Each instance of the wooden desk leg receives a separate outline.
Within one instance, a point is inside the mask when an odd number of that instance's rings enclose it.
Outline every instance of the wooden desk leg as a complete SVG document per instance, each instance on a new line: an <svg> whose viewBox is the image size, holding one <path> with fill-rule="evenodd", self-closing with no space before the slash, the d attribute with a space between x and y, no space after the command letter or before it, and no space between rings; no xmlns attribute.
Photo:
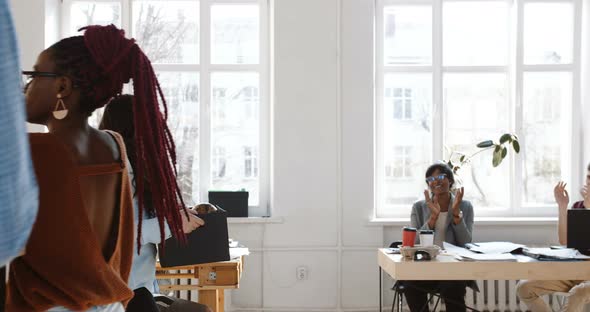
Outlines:
<svg viewBox="0 0 590 312"><path fill-rule="evenodd" d="M207 305L213 312L224 312L224 289L215 289L211 290L198 290L199 298L199 303Z"/></svg>

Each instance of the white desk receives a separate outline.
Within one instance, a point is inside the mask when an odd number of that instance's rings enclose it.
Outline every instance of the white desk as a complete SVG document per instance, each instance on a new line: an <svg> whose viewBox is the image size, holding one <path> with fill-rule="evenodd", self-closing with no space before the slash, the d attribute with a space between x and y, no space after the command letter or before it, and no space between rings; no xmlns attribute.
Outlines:
<svg viewBox="0 0 590 312"><path fill-rule="evenodd" d="M442 254L430 261L417 261L407 260L398 254L389 254L386 249L378 249L379 279L379 300L380 312L382 305L382 287L381 272L384 271L394 279L399 280L519 280L523 279L546 280L590 280L590 261L538 261L525 256L517 256L518 261L514 262L498 261L458 261L451 255Z"/></svg>
<svg viewBox="0 0 590 312"><path fill-rule="evenodd" d="M387 249L378 249L378 261L380 268L393 278L399 280L517 280L524 279L547 280L590 280L590 261L537 261L525 256L517 256L518 261L514 262L502 261L458 261L451 255L441 254L431 261L424 261L418 262L403 259L401 255L387 253Z"/></svg>

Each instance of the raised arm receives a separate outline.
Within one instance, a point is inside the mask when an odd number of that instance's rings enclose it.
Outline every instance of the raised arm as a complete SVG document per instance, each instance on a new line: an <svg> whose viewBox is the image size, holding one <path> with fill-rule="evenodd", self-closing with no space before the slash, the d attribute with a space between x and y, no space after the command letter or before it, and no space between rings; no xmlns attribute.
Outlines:
<svg viewBox="0 0 590 312"><path fill-rule="evenodd" d="M559 243L562 245L567 245L567 211L569 203L569 194L565 188L567 184L560 180L554 188L554 194L555 200L558 205L558 233Z"/></svg>

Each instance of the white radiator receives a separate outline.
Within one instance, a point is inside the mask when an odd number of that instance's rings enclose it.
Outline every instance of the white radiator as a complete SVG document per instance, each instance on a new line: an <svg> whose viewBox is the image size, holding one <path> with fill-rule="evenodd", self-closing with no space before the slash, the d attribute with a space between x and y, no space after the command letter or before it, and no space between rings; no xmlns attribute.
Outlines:
<svg viewBox="0 0 590 312"><path fill-rule="evenodd" d="M519 281L509 280L487 280L483 281L476 281L480 289L480 292L476 292L468 288L466 296L466 304L480 311L507 312L515 312L528 311L526 305L520 301L516 293L516 285ZM559 311L560 305L556 297L557 296L549 295L543 298L550 306L555 311Z"/></svg>
<svg viewBox="0 0 590 312"><path fill-rule="evenodd" d="M519 281L507 280L485 280L483 281L477 281L480 291L476 292L468 287L465 299L466 305L479 311L488 312L524 312L528 311L526 305L520 301L516 293L516 285ZM553 311L559 311L559 304L557 299L553 296L547 296L543 299L552 307ZM431 312L434 307L436 302L436 297L431 300L430 305ZM445 307L440 302L437 311L445 311ZM404 302L403 311L409 311L404 298Z"/></svg>

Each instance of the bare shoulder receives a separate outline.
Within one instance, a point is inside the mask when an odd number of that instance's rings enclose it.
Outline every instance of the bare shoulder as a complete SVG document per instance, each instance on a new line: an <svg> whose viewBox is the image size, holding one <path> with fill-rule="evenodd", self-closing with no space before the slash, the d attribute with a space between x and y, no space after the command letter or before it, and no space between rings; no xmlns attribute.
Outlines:
<svg viewBox="0 0 590 312"><path fill-rule="evenodd" d="M92 128L91 143L90 149L94 155L96 162L101 163L107 163L116 162L120 161L121 157L120 151L118 145L113 136L105 131L98 130Z"/></svg>

